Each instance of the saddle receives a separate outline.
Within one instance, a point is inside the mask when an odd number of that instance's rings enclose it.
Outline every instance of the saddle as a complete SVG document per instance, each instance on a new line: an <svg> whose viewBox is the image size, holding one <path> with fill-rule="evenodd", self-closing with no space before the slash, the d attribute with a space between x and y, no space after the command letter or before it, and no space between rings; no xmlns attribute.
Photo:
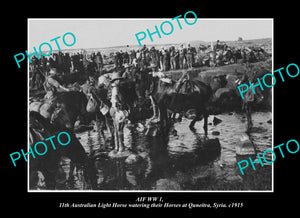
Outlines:
<svg viewBox="0 0 300 218"><path fill-rule="evenodd" d="M190 94L194 92L199 92L201 91L199 87L191 80L187 80L184 82L183 83L179 89L178 93L183 94Z"/></svg>

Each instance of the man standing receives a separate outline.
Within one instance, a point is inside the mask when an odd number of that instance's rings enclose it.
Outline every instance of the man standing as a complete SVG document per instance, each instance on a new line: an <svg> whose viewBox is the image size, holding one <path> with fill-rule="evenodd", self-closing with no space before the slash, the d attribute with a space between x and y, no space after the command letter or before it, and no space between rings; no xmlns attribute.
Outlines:
<svg viewBox="0 0 300 218"><path fill-rule="evenodd" d="M119 86L120 80L122 80L123 79L120 73L121 72L113 72L111 82L111 103L112 105L110 109L110 114L113 120L114 128L114 137L115 147L114 151L120 154L121 153L125 150L124 141L124 134L123 132L125 124L125 120L128 114L127 111L123 110L122 109L123 104L122 100L122 96L119 90Z"/></svg>
<svg viewBox="0 0 300 218"><path fill-rule="evenodd" d="M163 55L163 69L164 71L168 71L170 66L170 54L168 50L166 49L165 48Z"/></svg>
<svg viewBox="0 0 300 218"><path fill-rule="evenodd" d="M187 53L187 64L189 69L192 68L194 61L194 48L189 45L191 44L188 44Z"/></svg>
<svg viewBox="0 0 300 218"><path fill-rule="evenodd" d="M184 66L186 62L186 48L183 47L183 44L181 44L179 51L179 65L180 69L184 69Z"/></svg>
<svg viewBox="0 0 300 218"><path fill-rule="evenodd" d="M125 71L122 75L122 77L126 80L130 81L134 81L135 83L135 79L130 68L131 66L129 64L125 63L124 65Z"/></svg>
<svg viewBox="0 0 300 218"><path fill-rule="evenodd" d="M100 52L97 52L96 56L95 57L95 61L97 65L97 69L100 73L101 72L103 65L103 60L102 56Z"/></svg>

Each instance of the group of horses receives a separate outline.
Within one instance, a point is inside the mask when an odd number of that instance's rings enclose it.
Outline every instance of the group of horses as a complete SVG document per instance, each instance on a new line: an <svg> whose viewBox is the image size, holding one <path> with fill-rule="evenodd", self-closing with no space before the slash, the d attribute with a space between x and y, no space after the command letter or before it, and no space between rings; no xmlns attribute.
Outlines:
<svg viewBox="0 0 300 218"><path fill-rule="evenodd" d="M139 99L136 90L136 84L131 81L121 80L119 84L119 96L121 100L122 107L117 111L112 111L109 95L109 77L105 76L106 82L99 84L92 84L88 81L80 85L73 85L74 91L58 93L54 101L51 103L43 99L30 99L29 107L30 123L30 139L31 145L46 138L62 130L68 131L72 137L71 143L66 148L61 151L56 151L47 158L30 159L30 172L37 177L37 171L45 172L46 181L51 181L53 174L58 168L58 163L61 156L68 156L75 164L77 170L87 166L87 155L73 132L76 121L88 121L95 120L99 127L100 134L105 140L105 135L103 131L106 129L111 136L111 143L114 147L113 151L121 155L124 150L124 142L123 129L129 119L131 123L136 123L142 121L146 121L145 126L149 129L154 127L159 129L160 137L167 137L173 121L172 116L194 109L195 115L189 126L192 131L195 130L194 126L196 122L204 119L203 129L206 136L208 133L208 117L210 113L209 108L211 102L214 97L214 92L223 86L222 82L225 78L220 76L213 79L209 85L197 79L191 79L187 70L182 75L180 79L176 81L163 79L159 77L150 76L151 83L145 99ZM251 105L254 101L246 96L243 103L247 115L248 123L248 128L252 127L251 114ZM46 185L53 188L53 181ZM128 117L120 120L120 116ZM74 80L69 79L71 85ZM239 95L238 90L235 94Z"/></svg>

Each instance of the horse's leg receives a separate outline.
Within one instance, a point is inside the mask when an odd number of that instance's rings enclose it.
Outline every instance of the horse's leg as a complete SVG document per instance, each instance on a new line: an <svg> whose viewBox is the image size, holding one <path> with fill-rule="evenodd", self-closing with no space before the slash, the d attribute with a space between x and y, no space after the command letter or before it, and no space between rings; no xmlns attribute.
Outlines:
<svg viewBox="0 0 300 218"><path fill-rule="evenodd" d="M74 174L75 165L74 163L71 159L70 161L70 166L69 175L67 180L67 184L70 188L71 187L74 185L74 177L75 179Z"/></svg>
<svg viewBox="0 0 300 218"><path fill-rule="evenodd" d="M113 128L112 124L109 120L109 116L108 118L106 114L105 116L105 123L107 130L110 136L111 135L113 138Z"/></svg>
<svg viewBox="0 0 300 218"><path fill-rule="evenodd" d="M206 110L205 111L203 114L204 118L204 125L203 126L206 137L208 133L207 122L208 124L208 116L209 116Z"/></svg>
<svg viewBox="0 0 300 218"><path fill-rule="evenodd" d="M170 127L170 123L168 117L169 119L168 114L168 112L166 108L163 104L159 104L158 108L159 112L159 116L161 125L161 130L164 134L168 134Z"/></svg>
<svg viewBox="0 0 300 218"><path fill-rule="evenodd" d="M104 117L99 114L96 114L96 122L97 130L99 134L99 141L101 144L101 139L103 140L102 142L104 142L103 146L105 150L106 147L105 138L106 140L103 129L104 125Z"/></svg>
<svg viewBox="0 0 300 218"><path fill-rule="evenodd" d="M119 147L118 152L123 152L125 148L124 145L124 132L123 132L125 124L126 123L122 122L118 124L118 130L117 135L118 133Z"/></svg>
<svg viewBox="0 0 300 218"><path fill-rule="evenodd" d="M249 131L252 127L253 126L251 114L251 107L249 103L248 102L245 106L246 115L247 119L247 131Z"/></svg>
<svg viewBox="0 0 300 218"><path fill-rule="evenodd" d="M118 132L118 125L114 119L113 123L114 121L114 142L115 146L114 150L117 151L118 151L119 147Z"/></svg>
<svg viewBox="0 0 300 218"><path fill-rule="evenodd" d="M203 117L201 115L203 114L198 111L196 113L196 117L192 120L189 126L189 127L192 131L196 131L195 130L194 126L197 121L201 121Z"/></svg>
<svg viewBox="0 0 300 218"><path fill-rule="evenodd" d="M176 112L172 113L172 121L175 122L176 114Z"/></svg>

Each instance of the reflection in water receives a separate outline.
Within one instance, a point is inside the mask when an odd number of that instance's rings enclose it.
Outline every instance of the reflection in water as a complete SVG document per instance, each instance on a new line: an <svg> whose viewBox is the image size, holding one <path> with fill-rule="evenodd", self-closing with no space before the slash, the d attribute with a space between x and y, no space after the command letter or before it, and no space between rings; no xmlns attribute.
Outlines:
<svg viewBox="0 0 300 218"><path fill-rule="evenodd" d="M202 189L213 188L212 183L221 183L235 181L243 181L236 167L235 144L240 134L245 132L245 120L241 115L237 114L230 115L226 114L216 116L223 121L215 126L209 124L209 138L204 136L202 127L203 121L196 123L195 127L198 131L192 132L188 127L190 120L183 118L181 122L175 124L177 135L170 135L169 140L153 137L145 136L143 130L133 125L125 127L125 146L134 153L140 156L142 160L133 164L127 164L124 158L116 159L112 159L107 156L108 152L103 150L104 141L99 135L98 131L91 130L76 134L90 158L90 165L86 170L90 171L94 176L88 180L85 177L84 170L80 170L74 169L75 175L72 183L70 180L70 163L69 159L63 159L60 165L59 171L56 177L56 189L78 189L83 190L87 189L104 190L147 190L159 188L160 189L168 189L164 187L181 187L181 189ZM259 153L271 147L272 139L272 125L268 124L266 121L272 118L271 113L260 113L253 114L254 126L257 128L251 136ZM210 134L214 131L217 131L221 134L217 136ZM208 122L211 124L214 116L210 116Z"/></svg>

